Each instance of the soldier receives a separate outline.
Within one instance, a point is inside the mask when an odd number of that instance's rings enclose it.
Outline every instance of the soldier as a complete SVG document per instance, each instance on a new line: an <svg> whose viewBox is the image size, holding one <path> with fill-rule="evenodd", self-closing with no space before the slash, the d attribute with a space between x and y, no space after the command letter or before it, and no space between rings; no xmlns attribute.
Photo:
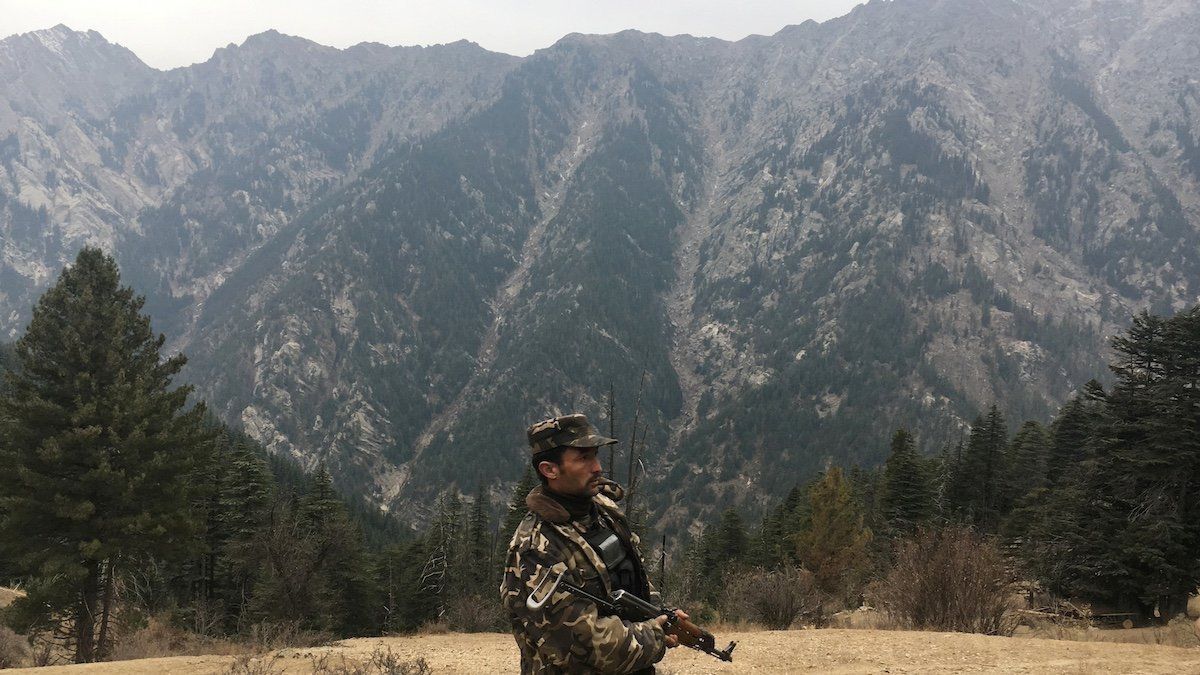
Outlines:
<svg viewBox="0 0 1200 675"><path fill-rule="evenodd" d="M583 414L573 414L538 422L527 429L532 465L542 483L525 498L529 511L518 527L510 543L501 594L520 651L522 673L654 673L653 664L662 659L667 648L678 645L676 636L664 634L665 615L648 621L632 622L601 614L595 603L559 590L539 610L532 610L525 604L531 592L546 579L545 590L564 569L566 579L601 598L621 589L656 602L638 547L638 540L615 503L624 495L618 485L602 479L598 448L618 441L597 434Z"/></svg>

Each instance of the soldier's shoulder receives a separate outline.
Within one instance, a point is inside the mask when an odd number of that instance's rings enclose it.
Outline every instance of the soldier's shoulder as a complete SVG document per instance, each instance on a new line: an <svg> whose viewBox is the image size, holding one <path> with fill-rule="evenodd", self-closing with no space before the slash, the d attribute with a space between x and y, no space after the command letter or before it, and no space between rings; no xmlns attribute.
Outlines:
<svg viewBox="0 0 1200 675"><path fill-rule="evenodd" d="M543 518L531 511L526 514L517 527L509 544L509 551L538 550L546 550L550 545L548 530L552 530Z"/></svg>

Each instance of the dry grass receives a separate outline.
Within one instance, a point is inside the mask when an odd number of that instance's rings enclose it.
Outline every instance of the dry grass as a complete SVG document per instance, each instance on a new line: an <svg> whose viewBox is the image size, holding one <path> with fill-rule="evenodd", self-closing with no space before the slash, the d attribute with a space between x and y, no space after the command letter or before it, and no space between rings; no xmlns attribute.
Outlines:
<svg viewBox="0 0 1200 675"><path fill-rule="evenodd" d="M267 650L248 643L212 638L185 631L171 625L163 617L152 617L146 626L126 636L122 636L113 648L110 660L116 661L173 656L225 655L247 654Z"/></svg>
<svg viewBox="0 0 1200 675"><path fill-rule="evenodd" d="M422 624L417 631L417 635L445 635L451 632L449 624L444 621L430 621Z"/></svg>
<svg viewBox="0 0 1200 675"><path fill-rule="evenodd" d="M867 630L905 630L901 623L887 614L870 607L863 607L858 609L839 612L829 617L828 624L829 628Z"/></svg>
<svg viewBox="0 0 1200 675"><path fill-rule="evenodd" d="M4 587L0 587L0 608L6 607L16 599L25 595L23 592L15 589Z"/></svg>
<svg viewBox="0 0 1200 675"><path fill-rule="evenodd" d="M1024 627L1013 635L1016 637L1052 639L1085 642L1096 642L1159 645L1189 648L1200 647L1200 637L1192 619L1178 618L1163 626L1156 626L1141 628L1114 628L1108 629L1092 627L1067 626L1046 622L1037 622L1032 628Z"/></svg>
<svg viewBox="0 0 1200 675"><path fill-rule="evenodd" d="M1121 644L1159 645L1186 648L1200 647L1200 628L1191 618L1177 618L1166 625L1141 628L1100 628L1088 625L1085 621L1059 621L1039 620L1022 617L1023 623L1012 634L1014 638L1028 638ZM901 631L910 629L887 614L865 606L857 610L840 612L830 617L828 627L839 629Z"/></svg>
<svg viewBox="0 0 1200 675"><path fill-rule="evenodd" d="M249 655L241 655L223 671L220 675L280 675L284 672L283 667L278 663L282 657L277 654L267 656L257 657Z"/></svg>
<svg viewBox="0 0 1200 675"><path fill-rule="evenodd" d="M365 661L357 661L340 655L336 656L328 652L311 658L314 675L430 675L432 671L424 658L405 660L388 648L378 647L372 651Z"/></svg>
<svg viewBox="0 0 1200 675"><path fill-rule="evenodd" d="M736 632L756 632L769 630L768 628L757 622L746 619L736 619L720 617L715 621L711 622L701 622L699 625L715 635L719 638L721 634Z"/></svg>
<svg viewBox="0 0 1200 675"><path fill-rule="evenodd" d="M32 664L30 657L30 651L26 639L5 626L0 626L0 669L24 667Z"/></svg>

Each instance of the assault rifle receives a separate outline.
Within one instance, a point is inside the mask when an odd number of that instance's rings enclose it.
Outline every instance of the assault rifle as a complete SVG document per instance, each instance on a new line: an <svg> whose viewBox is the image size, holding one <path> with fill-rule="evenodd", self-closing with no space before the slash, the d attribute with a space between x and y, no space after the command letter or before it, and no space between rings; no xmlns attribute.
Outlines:
<svg viewBox="0 0 1200 675"><path fill-rule="evenodd" d="M732 653L737 643L732 640L724 650L716 648L715 638L711 633L688 620L678 617L674 608L657 606L623 590L613 591L607 601L563 579L565 569L553 581L540 600L534 600L550 577L546 577L536 586L527 599L526 605L531 610L540 610L559 589L564 590L580 598L593 602L603 612L631 621L647 621L664 615L668 618L663 626L664 633L676 636L679 644L706 653L726 662L732 662Z"/></svg>

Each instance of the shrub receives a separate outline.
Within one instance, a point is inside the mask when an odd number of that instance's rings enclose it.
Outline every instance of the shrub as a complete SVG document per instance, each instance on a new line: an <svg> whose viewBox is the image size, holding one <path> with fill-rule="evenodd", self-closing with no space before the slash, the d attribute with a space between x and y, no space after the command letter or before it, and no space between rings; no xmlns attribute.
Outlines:
<svg viewBox="0 0 1200 675"><path fill-rule="evenodd" d="M730 618L754 621L774 630L786 630L796 619L803 619L815 623L821 623L822 594L818 588L813 574L801 568L790 566L780 570L752 569L728 579L723 599L724 615Z"/></svg>
<svg viewBox="0 0 1200 675"><path fill-rule="evenodd" d="M1011 603L1010 580L1000 552L994 545L967 528L954 526L943 529L922 530L910 538L896 543L895 564L885 579L872 585L869 595L874 602L902 625L914 628L992 634L1011 634L1015 624L1009 618Z"/></svg>
<svg viewBox="0 0 1200 675"><path fill-rule="evenodd" d="M313 675L430 675L432 671L425 659L403 660L389 649L377 647L370 655L366 662L355 661L341 655L324 654L311 657Z"/></svg>
<svg viewBox="0 0 1200 675"><path fill-rule="evenodd" d="M243 655L236 658L221 675L282 675L284 668L277 663L283 658L278 654L261 657L254 657L250 655Z"/></svg>
<svg viewBox="0 0 1200 675"><path fill-rule="evenodd" d="M21 667L25 665L29 655L29 648L26 640L6 626L0 626L0 669Z"/></svg>
<svg viewBox="0 0 1200 675"><path fill-rule="evenodd" d="M470 633L499 631L506 625L505 614L497 596L490 594L486 597L476 594L450 600L446 612L446 621L450 629Z"/></svg>
<svg viewBox="0 0 1200 675"><path fill-rule="evenodd" d="M258 651L265 652L290 647L312 647L327 644L335 638L332 634L304 629L300 621L262 621L251 626L249 643Z"/></svg>

